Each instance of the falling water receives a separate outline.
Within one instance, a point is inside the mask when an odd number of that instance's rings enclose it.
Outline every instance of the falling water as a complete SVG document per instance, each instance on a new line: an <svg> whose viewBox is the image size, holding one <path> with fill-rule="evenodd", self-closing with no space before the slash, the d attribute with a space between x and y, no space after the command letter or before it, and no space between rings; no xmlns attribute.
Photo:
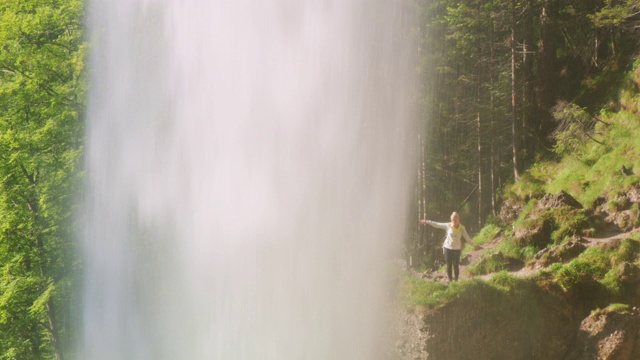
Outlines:
<svg viewBox="0 0 640 360"><path fill-rule="evenodd" d="M387 304L392 295L387 278L406 227L416 138L409 21L411 11L398 0L93 0L88 7L91 45L91 80L87 130L87 190L85 248L84 334L80 357L93 360L136 359L383 359Z"/></svg>

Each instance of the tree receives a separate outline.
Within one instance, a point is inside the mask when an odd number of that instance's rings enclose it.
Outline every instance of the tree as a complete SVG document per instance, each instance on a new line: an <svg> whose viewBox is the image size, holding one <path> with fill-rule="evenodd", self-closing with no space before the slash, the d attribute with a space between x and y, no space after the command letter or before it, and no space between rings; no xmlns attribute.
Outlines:
<svg viewBox="0 0 640 360"><path fill-rule="evenodd" d="M84 62L86 45L83 39L82 2L78 0L7 0L0 4L0 43L4 45L0 55L0 266L0 357L8 359L63 359L71 350L74 325L68 306L77 302L75 290L79 261L74 235L74 196L81 173L80 162L83 135L82 120L86 82L84 78Z"/></svg>

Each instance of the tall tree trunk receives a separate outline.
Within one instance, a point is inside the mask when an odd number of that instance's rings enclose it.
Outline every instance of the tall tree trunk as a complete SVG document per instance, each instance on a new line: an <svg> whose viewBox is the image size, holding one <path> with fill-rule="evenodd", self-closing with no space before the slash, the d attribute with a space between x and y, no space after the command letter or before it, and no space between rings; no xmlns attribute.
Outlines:
<svg viewBox="0 0 640 360"><path fill-rule="evenodd" d="M490 159L491 199L491 211L492 215L496 216L496 189L497 191L495 175L496 170L495 163L496 154L495 143L495 117L494 78L494 72L492 71L494 63L495 52L494 43L494 32L493 11L491 11L490 25L489 30L490 31L489 36L490 55L489 62L489 84L490 116L489 120L490 124L489 140L490 148Z"/></svg>
<svg viewBox="0 0 640 360"><path fill-rule="evenodd" d="M478 207L477 211L478 223L479 229L482 225L483 215L483 183L482 179L483 175L482 162L482 144L481 140L482 136L481 129L481 115L479 111L477 113L477 163L478 185ZM480 84L478 84L478 98L479 94Z"/></svg>
<svg viewBox="0 0 640 360"><path fill-rule="evenodd" d="M516 79L516 23L516 10L515 8L516 4L515 0L511 0L511 35L510 39L511 57L511 94L512 140L512 158L513 164L514 180L518 180L520 176L520 171L519 148L518 139L519 133L517 117L517 108Z"/></svg>
<svg viewBox="0 0 640 360"><path fill-rule="evenodd" d="M50 299L46 304L47 316L48 318L49 328L52 338L52 343L54 350L54 355L56 360L62 360L64 359L62 351L62 347L60 342L60 338L57 326L56 316L54 311L53 300Z"/></svg>
<svg viewBox="0 0 640 360"><path fill-rule="evenodd" d="M548 134L552 131L553 123L549 110L554 104L556 96L556 73L557 61L555 36L557 36L556 24L557 14L557 10L555 4L555 0L543 0L540 15L540 37L538 45L538 75L536 93L537 105L536 117L539 121L537 133L541 135L542 141L546 140Z"/></svg>

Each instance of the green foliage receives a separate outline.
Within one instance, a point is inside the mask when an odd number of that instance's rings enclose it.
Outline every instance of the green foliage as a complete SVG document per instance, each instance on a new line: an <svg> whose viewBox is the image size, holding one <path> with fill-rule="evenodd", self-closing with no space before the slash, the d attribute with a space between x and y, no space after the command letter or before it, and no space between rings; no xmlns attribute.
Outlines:
<svg viewBox="0 0 640 360"><path fill-rule="evenodd" d="M73 277L79 263L74 234L74 216L76 187L81 177L80 159L83 135L82 117L86 90L85 68L86 44L83 38L83 2L79 0L8 0L0 3L0 42L3 46L0 56L0 180L0 266L3 270L0 277L0 359L51 359L71 352L75 321L70 317L69 308L78 304Z"/></svg>
<svg viewBox="0 0 640 360"><path fill-rule="evenodd" d="M471 264L467 268L467 272L474 276L486 274L501 271L507 268L509 263L507 259L501 252L496 252L498 253L485 254L477 261Z"/></svg>
<svg viewBox="0 0 640 360"><path fill-rule="evenodd" d="M418 305L433 308L449 301L452 297L447 286L442 283L422 280L412 276L406 276L401 287L401 296L406 305L413 306Z"/></svg>
<svg viewBox="0 0 640 360"><path fill-rule="evenodd" d="M612 263L617 265L624 262L634 263L632 262L639 260L638 257L640 254L640 241L630 238L622 240L620 245L616 250L612 256Z"/></svg>
<svg viewBox="0 0 640 360"><path fill-rule="evenodd" d="M631 19L637 11L639 5L637 0L625 0L617 1L609 0L605 2L605 6L594 14L589 17L597 27L608 28L629 27L630 31L634 28L635 24L631 22Z"/></svg>
<svg viewBox="0 0 640 360"><path fill-rule="evenodd" d="M552 234L552 239L554 244L560 244L574 235L583 234L585 230L590 228L592 224L591 218L589 216L588 212L584 209L576 209L564 206L556 208L550 210L557 227Z"/></svg>
<svg viewBox="0 0 640 360"><path fill-rule="evenodd" d="M610 293L612 297L616 299L621 297L624 292L624 286L620 280L617 275L619 270L616 268L612 268L606 273L601 282Z"/></svg>
<svg viewBox="0 0 640 360"><path fill-rule="evenodd" d="M549 270L557 280L558 284L568 291L574 291L586 286L592 289L600 287L598 302L609 302L633 295L620 280L618 275L620 264L637 260L640 253L640 242L632 239L625 239L615 246L606 248L594 246L587 249L577 258L566 264L557 263L551 266Z"/></svg>
<svg viewBox="0 0 640 360"><path fill-rule="evenodd" d="M536 199L530 199L519 213L517 218L512 225L513 228L529 228L536 222L528 219L528 215L534 210L535 202L539 199L535 198Z"/></svg>
<svg viewBox="0 0 640 360"><path fill-rule="evenodd" d="M571 103L560 102L555 108L553 115L558 124L553 134L555 141L553 149L558 155L573 155L587 141L597 141L589 135L590 129L593 124L592 118L585 109Z"/></svg>
<svg viewBox="0 0 640 360"><path fill-rule="evenodd" d="M517 277L509 274L505 271L501 271L493 275L489 281L489 283L500 289L502 289L507 292L513 289L518 288L521 284L529 282L528 280Z"/></svg>
<svg viewBox="0 0 640 360"><path fill-rule="evenodd" d="M463 280L451 283L447 285L437 282L427 281L408 276L403 286L402 297L406 306L412 307L419 306L431 309L442 306L456 299L472 296L476 298L484 296L488 296L498 288L488 286L487 282L477 279ZM498 291L502 292L503 288Z"/></svg>
<svg viewBox="0 0 640 360"><path fill-rule="evenodd" d="M588 282L594 279L594 276L598 276L602 277L604 274L602 267L582 259L576 259L558 269L558 271L554 274L559 284L565 289L570 289L580 284Z"/></svg>
<svg viewBox="0 0 640 360"><path fill-rule="evenodd" d="M503 240L495 249L508 257L518 259L524 262L529 260L540 250L533 245L529 245L523 246L514 239L510 237Z"/></svg>
<svg viewBox="0 0 640 360"><path fill-rule="evenodd" d="M631 308L628 304L615 303L608 305L606 309L607 311L622 312L628 312L632 309Z"/></svg>
<svg viewBox="0 0 640 360"><path fill-rule="evenodd" d="M637 169L640 165L640 118L633 114L623 111L618 113L600 116L607 122L595 127L594 135L602 140L603 144L598 144L594 142L584 142L581 147L577 149L573 155L563 158L558 165L559 170L548 183L546 192L554 193L561 190L568 191L587 207L599 196L605 195L609 203L608 207L612 210L616 208L617 204L612 193L626 190L638 184L640 180L635 176L626 176L621 173L622 165L628 168Z"/></svg>
<svg viewBox="0 0 640 360"><path fill-rule="evenodd" d="M468 299L472 298L474 303L494 307L500 307L500 304L512 306L539 291L534 282L530 279L519 278L509 275L504 271L493 276L488 282L478 279L463 280L446 285L441 283L428 281L407 276L403 285L402 299L407 307L423 307L429 309L437 308L458 299Z"/></svg>
<svg viewBox="0 0 640 360"><path fill-rule="evenodd" d="M513 243L515 246L528 247L532 246L537 251L551 244L560 244L569 238L574 235L583 233L593 222L586 210L582 209L577 209L567 206L563 206L551 208L539 208L534 205L538 201L534 199L521 211L519 218L514 222L513 227L515 231L526 234Z"/></svg>
<svg viewBox="0 0 640 360"><path fill-rule="evenodd" d="M537 163L530 168L530 169L523 173L518 181L505 186L505 190L503 196L506 200L510 200L513 202L528 202L533 199L541 198L546 193L546 183L549 179L547 177L553 170L549 169L551 164L547 163Z"/></svg>
<svg viewBox="0 0 640 360"><path fill-rule="evenodd" d="M502 230L500 227L494 224L489 224L484 227L474 236L473 240L475 244L481 245L490 241L496 237Z"/></svg>

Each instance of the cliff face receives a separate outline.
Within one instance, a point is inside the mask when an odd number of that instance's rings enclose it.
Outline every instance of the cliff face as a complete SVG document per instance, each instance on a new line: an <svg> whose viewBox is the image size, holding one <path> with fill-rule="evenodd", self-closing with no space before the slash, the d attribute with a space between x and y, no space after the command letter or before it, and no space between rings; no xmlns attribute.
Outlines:
<svg viewBox="0 0 640 360"><path fill-rule="evenodd" d="M482 277L450 284L445 291L456 294L440 305L428 307L415 306L398 311L396 328L398 339L395 350L397 359L427 360L500 359L581 360L585 359L640 360L640 244L637 240L639 228L634 226L622 227L616 221L627 207L607 212L596 207L570 239L555 246L549 231L541 235L538 226L514 230L514 239L528 244L530 239L545 239L545 247L523 268L503 275L487 274ZM569 206L560 200L567 197L563 194L543 197L528 217L541 223L551 210L561 207L581 209L580 204ZM593 228L594 224L600 224L599 237L584 237L579 228ZM597 215L605 221L590 221ZM631 224L636 224L638 215L634 214ZM634 197L630 203L638 205L638 198ZM430 278L424 274L414 274L421 278ZM484 250L492 246L487 243Z"/></svg>
<svg viewBox="0 0 640 360"><path fill-rule="evenodd" d="M636 309L629 311L617 311L609 310L597 311L592 314L581 322L575 343L570 354L565 359L570 360L595 359L629 360L640 359L640 310Z"/></svg>
<svg viewBox="0 0 640 360"><path fill-rule="evenodd" d="M556 290L529 286L516 294L509 294L488 286L479 286L474 292L476 296L467 296L461 297L435 310L416 309L410 312L402 312L398 320L398 335L401 340L397 344L398 359L445 359L449 360L464 359L546 359L562 359L575 341L576 335L575 329L579 323L571 307L562 297L555 294Z"/></svg>
<svg viewBox="0 0 640 360"><path fill-rule="evenodd" d="M411 311L400 311L397 328L400 341L396 343L396 358L404 360L437 360L490 359L513 360L529 359L552 360L577 360L592 359L635 360L640 359L640 310L636 308L626 309L608 309L596 311L580 321L581 315L553 289L542 289L514 296L494 294L495 302L487 301L486 294L480 295L483 299L467 297L458 299L434 310L415 309Z"/></svg>

